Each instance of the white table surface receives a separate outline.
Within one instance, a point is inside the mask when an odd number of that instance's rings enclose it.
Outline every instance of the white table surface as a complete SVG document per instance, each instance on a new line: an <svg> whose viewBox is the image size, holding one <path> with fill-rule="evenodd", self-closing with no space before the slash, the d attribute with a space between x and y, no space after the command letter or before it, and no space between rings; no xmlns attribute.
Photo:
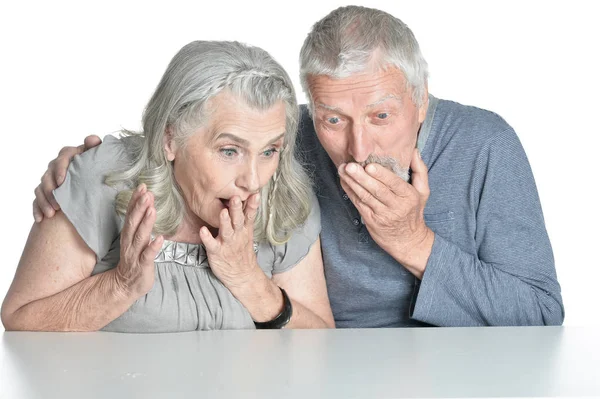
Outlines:
<svg viewBox="0 0 600 399"><path fill-rule="evenodd" d="M439 397L560 397L600 396L600 327L506 327L502 328L448 328L285 331L220 331L171 334L47 333L3 332L0 346L0 399L59 398L63 399L106 398L167 398L184 397L207 398L370 398Z"/></svg>

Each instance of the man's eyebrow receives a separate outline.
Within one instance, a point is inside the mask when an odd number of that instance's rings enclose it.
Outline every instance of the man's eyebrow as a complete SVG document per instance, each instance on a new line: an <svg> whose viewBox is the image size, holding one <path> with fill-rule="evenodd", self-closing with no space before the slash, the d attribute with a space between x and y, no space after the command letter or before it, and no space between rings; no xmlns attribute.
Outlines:
<svg viewBox="0 0 600 399"><path fill-rule="evenodd" d="M389 99L395 99L399 102L401 103L402 102L401 98L400 98L393 94L389 94L376 101L375 102L368 105L367 104L367 108L372 108L388 100Z"/></svg>
<svg viewBox="0 0 600 399"><path fill-rule="evenodd" d="M343 111L339 108L332 106L327 105L322 103L316 103L317 106L321 108L327 109L327 110L339 113L343 113Z"/></svg>
<svg viewBox="0 0 600 399"><path fill-rule="evenodd" d="M401 98L400 98L393 94L389 94L374 102L368 105L367 104L367 108L372 108L388 100L389 99L395 99L399 102L401 103L402 102ZM339 113L343 113L343 111L339 108L321 103L316 103L317 106L331 111Z"/></svg>

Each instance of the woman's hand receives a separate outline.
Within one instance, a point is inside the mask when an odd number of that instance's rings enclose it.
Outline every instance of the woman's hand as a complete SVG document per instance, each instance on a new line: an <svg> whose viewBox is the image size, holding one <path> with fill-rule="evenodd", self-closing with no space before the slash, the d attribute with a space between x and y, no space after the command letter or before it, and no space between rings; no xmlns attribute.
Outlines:
<svg viewBox="0 0 600 399"><path fill-rule="evenodd" d="M254 194L247 198L245 209L242 209L242 201L237 195L230 199L230 207L221 211L218 237L213 237L206 226L200 228L200 237L206 249L210 267L217 278L228 288L233 292L237 288L241 288L248 282L255 278L257 271L264 274L258 265L254 248L253 234L254 230L254 222L259 203L260 194Z"/></svg>
<svg viewBox="0 0 600 399"><path fill-rule="evenodd" d="M119 287L125 295L132 295L138 298L147 293L153 286L155 277L154 260L163 243L163 236L158 236L151 242L151 234L156 218L156 211L154 207L154 197L152 193L148 192L145 185L141 184L133 193L128 205L127 215L120 239L120 260L116 269L116 274Z"/></svg>

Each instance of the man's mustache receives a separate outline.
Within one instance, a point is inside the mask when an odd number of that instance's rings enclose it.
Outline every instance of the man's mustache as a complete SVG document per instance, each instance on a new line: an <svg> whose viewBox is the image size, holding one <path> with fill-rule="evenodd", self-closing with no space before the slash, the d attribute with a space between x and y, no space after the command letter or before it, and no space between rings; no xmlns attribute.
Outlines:
<svg viewBox="0 0 600 399"><path fill-rule="evenodd" d="M409 178L409 168L406 168L400 165L398 161L394 158L389 156L382 156L371 154L365 161L361 162L351 161L360 164L363 168L367 165L371 163L375 163L381 165L391 171L398 176L404 180L408 182Z"/></svg>

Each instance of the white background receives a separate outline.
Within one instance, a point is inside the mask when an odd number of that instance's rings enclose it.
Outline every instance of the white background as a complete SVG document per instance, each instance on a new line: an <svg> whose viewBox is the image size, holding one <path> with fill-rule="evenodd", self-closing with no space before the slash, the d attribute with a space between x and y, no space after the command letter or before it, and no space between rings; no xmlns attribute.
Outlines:
<svg viewBox="0 0 600 399"><path fill-rule="evenodd" d="M0 104L2 152L0 168L2 175L0 299L8 289L33 220L31 214L32 193L47 165L63 145L79 145L87 134L104 135L122 128L138 129L144 106L170 60L180 47L193 40L238 40L263 47L282 63L294 80L300 100L304 100L298 80L298 51L312 24L343 2L323 0L313 3L302 1L286 2L248 1L249 5L223 1L168 1L158 3L117 1L89 2L24 2L0 6ZM596 196L600 158L598 118L600 24L596 21L595 2L500 1L494 2L459 1L446 2L414 1L364 1L360 4L383 9L402 19L412 28L430 65L430 90L435 96L496 111L515 128L526 150L535 175L554 252L566 310L565 325L600 325L598 289L600 207Z"/></svg>

